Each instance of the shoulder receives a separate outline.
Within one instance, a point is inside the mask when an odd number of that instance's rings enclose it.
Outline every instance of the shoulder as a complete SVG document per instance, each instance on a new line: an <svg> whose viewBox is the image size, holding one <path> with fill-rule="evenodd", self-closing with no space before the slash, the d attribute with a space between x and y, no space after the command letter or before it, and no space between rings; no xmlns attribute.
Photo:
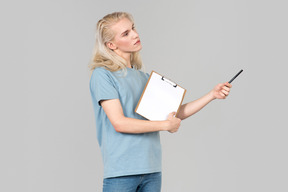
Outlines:
<svg viewBox="0 0 288 192"><path fill-rule="evenodd" d="M110 83L111 81L111 72L108 70L102 67L98 67L94 69L91 75L90 82L90 84L93 88L96 85L102 85L100 84Z"/></svg>
<svg viewBox="0 0 288 192"><path fill-rule="evenodd" d="M98 67L96 68L92 71L91 80L99 80L104 78L105 79L111 77L111 73L113 73L103 67Z"/></svg>
<svg viewBox="0 0 288 192"><path fill-rule="evenodd" d="M139 70L140 74L145 77L149 78L150 74L144 71Z"/></svg>
<svg viewBox="0 0 288 192"><path fill-rule="evenodd" d="M96 75L105 74L109 74L109 72L111 72L103 67L98 67L94 69L92 73L92 76L98 74Z"/></svg>

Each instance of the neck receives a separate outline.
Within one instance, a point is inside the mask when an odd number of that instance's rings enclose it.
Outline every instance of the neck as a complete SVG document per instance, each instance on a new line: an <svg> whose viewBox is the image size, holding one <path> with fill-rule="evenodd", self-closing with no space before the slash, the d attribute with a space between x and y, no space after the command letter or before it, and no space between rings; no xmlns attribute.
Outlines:
<svg viewBox="0 0 288 192"><path fill-rule="evenodd" d="M124 59L125 59L127 65L125 65L129 68L132 68L131 61L131 53L122 53L124 52L119 53L116 49L115 51L116 53Z"/></svg>
<svg viewBox="0 0 288 192"><path fill-rule="evenodd" d="M132 68L131 62L129 58L129 60L127 60L125 58L127 65L128 68Z"/></svg>

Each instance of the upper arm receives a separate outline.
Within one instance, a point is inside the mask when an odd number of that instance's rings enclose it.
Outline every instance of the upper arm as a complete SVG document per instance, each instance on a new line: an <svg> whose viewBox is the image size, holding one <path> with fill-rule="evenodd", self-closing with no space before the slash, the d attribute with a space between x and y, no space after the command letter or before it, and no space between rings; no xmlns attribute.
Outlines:
<svg viewBox="0 0 288 192"><path fill-rule="evenodd" d="M92 97L96 103L97 102L100 106L100 102L106 100L117 99L120 97L119 96L116 84L111 75L110 72L104 69L100 68L96 68L93 72L90 81L90 90Z"/></svg>
<svg viewBox="0 0 288 192"><path fill-rule="evenodd" d="M123 111L123 109L119 99L112 99L108 100L104 100L100 101L100 103L103 109L116 131L119 131L119 126L118 126L122 119L125 118Z"/></svg>

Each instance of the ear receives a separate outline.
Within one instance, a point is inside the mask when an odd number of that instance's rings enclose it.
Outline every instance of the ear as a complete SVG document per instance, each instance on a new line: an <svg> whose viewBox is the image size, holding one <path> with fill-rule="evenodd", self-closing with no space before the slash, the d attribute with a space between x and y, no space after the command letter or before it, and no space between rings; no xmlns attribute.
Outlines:
<svg viewBox="0 0 288 192"><path fill-rule="evenodd" d="M117 48L117 46L112 42L107 42L106 45L109 49L114 50L118 49Z"/></svg>

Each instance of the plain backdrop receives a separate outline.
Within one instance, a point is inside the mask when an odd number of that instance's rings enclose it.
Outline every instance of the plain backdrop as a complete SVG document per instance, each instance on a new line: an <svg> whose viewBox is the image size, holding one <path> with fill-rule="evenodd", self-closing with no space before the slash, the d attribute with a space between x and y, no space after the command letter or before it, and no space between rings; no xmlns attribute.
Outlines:
<svg viewBox="0 0 288 192"><path fill-rule="evenodd" d="M0 5L0 19L1 23L0 42L0 82L1 86L0 103L1 118L0 123L0 191L7 192L25 191L34 192L98 192L102 191L103 166L99 147L97 142L94 115L89 90L89 72L87 67L93 50L95 29L97 21L107 14L116 11L126 11L132 14L143 45L141 53L145 67L145 71L149 73L153 70L165 75L188 90L184 102L192 101L207 93L218 83L230 80L241 69L245 70L233 83L233 88L229 97L225 100L214 101L197 114L182 122L179 132L172 134L162 131L161 138L163 150L163 192L255 192L288 191L287 116L287 55L288 49L287 0L179 0L163 1L147 0L143 1L127 0L115 1L88 0L82 1L72 0L36 0L16 1L1 0Z"/></svg>

